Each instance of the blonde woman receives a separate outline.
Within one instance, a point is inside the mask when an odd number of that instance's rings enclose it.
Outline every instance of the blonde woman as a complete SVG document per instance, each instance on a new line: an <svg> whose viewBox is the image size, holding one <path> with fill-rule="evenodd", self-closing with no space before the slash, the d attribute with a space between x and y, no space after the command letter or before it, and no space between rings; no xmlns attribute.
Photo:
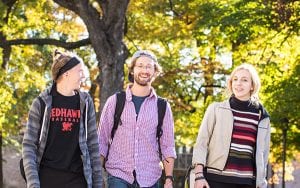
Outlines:
<svg viewBox="0 0 300 188"><path fill-rule="evenodd" d="M83 188L102 187L101 167L95 116L93 101L88 93L79 91L82 80L85 78L83 71L84 63L80 58L72 54L60 52L56 50L53 57L53 64L51 70L52 72L53 84L39 95L33 102L30 111L27 125L23 140L23 157L25 174L28 188L60 188L64 187Z"/></svg>
<svg viewBox="0 0 300 188"><path fill-rule="evenodd" d="M263 188L267 188L266 173L266 169L268 160L270 140L270 124L269 115L259 101L258 94L260 87L260 81L257 72L253 66L249 64L242 64L234 69L229 78L227 88L230 94L230 98L222 102L216 102L210 105L207 110L202 121L194 149L192 162L195 167L195 181L194 188Z"/></svg>

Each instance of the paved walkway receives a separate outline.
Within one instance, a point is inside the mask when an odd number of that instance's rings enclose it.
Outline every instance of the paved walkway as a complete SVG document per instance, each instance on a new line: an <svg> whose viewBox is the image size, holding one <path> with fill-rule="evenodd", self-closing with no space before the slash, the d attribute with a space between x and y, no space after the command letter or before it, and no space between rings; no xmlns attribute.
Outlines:
<svg viewBox="0 0 300 188"><path fill-rule="evenodd" d="M3 168L4 184L4 188L24 188L26 187L25 182L21 176L19 172L19 162L21 154L15 149L13 149L5 147L4 149L3 147L3 160L4 158L3 164Z"/></svg>
<svg viewBox="0 0 300 188"><path fill-rule="evenodd" d="M9 148L5 147L7 148L3 148L3 160L4 158L3 164L4 184L4 188L25 188L26 186L24 181L19 172L19 160L21 155L20 154L17 150ZM299 163L293 163L295 170L293 173L294 179L294 181L287 181L286 184L286 188L300 188L300 161L297 162ZM281 181L278 185L275 185L271 188L281 188Z"/></svg>

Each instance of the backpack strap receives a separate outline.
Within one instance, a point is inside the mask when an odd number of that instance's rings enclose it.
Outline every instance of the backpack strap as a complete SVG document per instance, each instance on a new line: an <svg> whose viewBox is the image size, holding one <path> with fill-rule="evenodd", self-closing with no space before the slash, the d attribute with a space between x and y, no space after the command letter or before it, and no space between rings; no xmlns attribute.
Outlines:
<svg viewBox="0 0 300 188"><path fill-rule="evenodd" d="M108 158L110 147L119 124L122 124L122 122L120 122L120 118L123 111L126 99L126 95L125 91L120 91L122 92L117 92L116 95L117 99L115 109L114 119L113 126L111 132L110 141L109 139L108 149L105 160L105 162ZM105 168L105 163L104 166Z"/></svg>
<svg viewBox="0 0 300 188"><path fill-rule="evenodd" d="M125 91L121 91L116 94L117 98L116 107L115 106L114 122L113 127L111 133L111 141L113 140L115 133L118 127L119 123L122 124L122 122L120 122L120 118L124 108L126 98L126 94Z"/></svg>
<svg viewBox="0 0 300 188"><path fill-rule="evenodd" d="M191 181L194 181L192 180L191 179L191 174L193 173L192 170L194 170L195 166L194 165L190 165L192 166L189 166L188 170L186 171L185 178L185 187L189 188L193 188L191 186Z"/></svg>
<svg viewBox="0 0 300 188"><path fill-rule="evenodd" d="M160 160L162 161L162 155L160 143L160 139L163 133L162 127L163 123L163 120L165 115L167 102L164 98L158 97L157 103L158 113L158 121L156 137L158 143L159 155Z"/></svg>

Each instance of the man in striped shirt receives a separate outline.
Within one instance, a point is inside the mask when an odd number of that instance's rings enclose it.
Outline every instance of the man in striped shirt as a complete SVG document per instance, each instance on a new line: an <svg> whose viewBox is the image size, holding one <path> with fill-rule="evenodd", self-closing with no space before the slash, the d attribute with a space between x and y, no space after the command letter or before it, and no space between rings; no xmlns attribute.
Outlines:
<svg viewBox="0 0 300 188"><path fill-rule="evenodd" d="M126 90L126 98L124 108L120 118L120 122L111 143L110 142L111 133L114 122L114 116L117 99L116 95L109 97L102 111L98 133L99 133L99 142L101 158L105 163L105 167L108 173L108 184L109 188L128 188L145 187L158 188L162 171L160 163L158 144L156 136L158 121L158 113L157 102L158 98L151 84L161 71L161 69L155 56L151 51L141 50L135 53L129 66L129 80L134 83L128 86ZM163 164L166 176L164 187L172 187L174 159L176 158L174 135L174 125L171 108L169 103L167 103L165 115L163 120L162 129L163 134L160 139L160 143L162 155ZM109 155L107 155L109 147Z"/></svg>

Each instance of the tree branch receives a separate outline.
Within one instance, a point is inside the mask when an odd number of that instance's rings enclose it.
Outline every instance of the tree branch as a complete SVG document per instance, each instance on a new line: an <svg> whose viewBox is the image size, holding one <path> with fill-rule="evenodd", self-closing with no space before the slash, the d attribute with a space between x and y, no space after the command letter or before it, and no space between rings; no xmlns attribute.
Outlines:
<svg viewBox="0 0 300 188"><path fill-rule="evenodd" d="M3 19L6 24L8 22L8 18L13 6L16 2L18 0L2 0L3 3L7 6L7 10L6 15Z"/></svg>
<svg viewBox="0 0 300 188"><path fill-rule="evenodd" d="M116 0L111 0L109 1L103 1L101 5L103 8L104 12L103 17L104 15L104 20L105 24L107 27L107 33L112 33L117 30L124 30L124 27L126 13L129 2L129 0L122 0L124 1ZM117 40L122 40L122 38L121 38ZM124 19L124 20L119 19L121 18Z"/></svg>
<svg viewBox="0 0 300 188"><path fill-rule="evenodd" d="M216 85L212 84L213 85L203 85L199 87L198 91L194 100L191 100L188 102L193 101L197 101L200 95L201 91L201 89L205 87L208 88L212 87L213 88L222 88L224 87L220 85Z"/></svg>
<svg viewBox="0 0 300 188"><path fill-rule="evenodd" d="M1 68L4 70L8 69L7 68L8 63L10 56L12 47L11 49L11 46L7 46L3 48L3 52L2 63Z"/></svg>
<svg viewBox="0 0 300 188"><path fill-rule="evenodd" d="M170 9L174 14L176 17L181 17L181 15L177 12L174 10L174 6L172 0L169 0L169 3Z"/></svg>
<svg viewBox="0 0 300 188"><path fill-rule="evenodd" d="M86 25L96 20L90 20L92 16L92 18L100 18L100 14L96 8L92 6L92 4L87 0L54 0L57 4L71 11L72 11L80 17L82 18ZM98 20L101 21L101 19Z"/></svg>
<svg viewBox="0 0 300 188"><path fill-rule="evenodd" d="M77 7L75 6L73 5L75 5L75 1L73 0L54 0L54 2L63 7L72 11L78 15L79 15L79 11Z"/></svg>
<svg viewBox="0 0 300 188"><path fill-rule="evenodd" d="M21 45L52 45L61 47L67 49L73 49L77 48L91 44L90 40L89 38L74 42L66 42L54 39L17 39L13 40L1 41L0 46L2 48L6 47L4 46Z"/></svg>

